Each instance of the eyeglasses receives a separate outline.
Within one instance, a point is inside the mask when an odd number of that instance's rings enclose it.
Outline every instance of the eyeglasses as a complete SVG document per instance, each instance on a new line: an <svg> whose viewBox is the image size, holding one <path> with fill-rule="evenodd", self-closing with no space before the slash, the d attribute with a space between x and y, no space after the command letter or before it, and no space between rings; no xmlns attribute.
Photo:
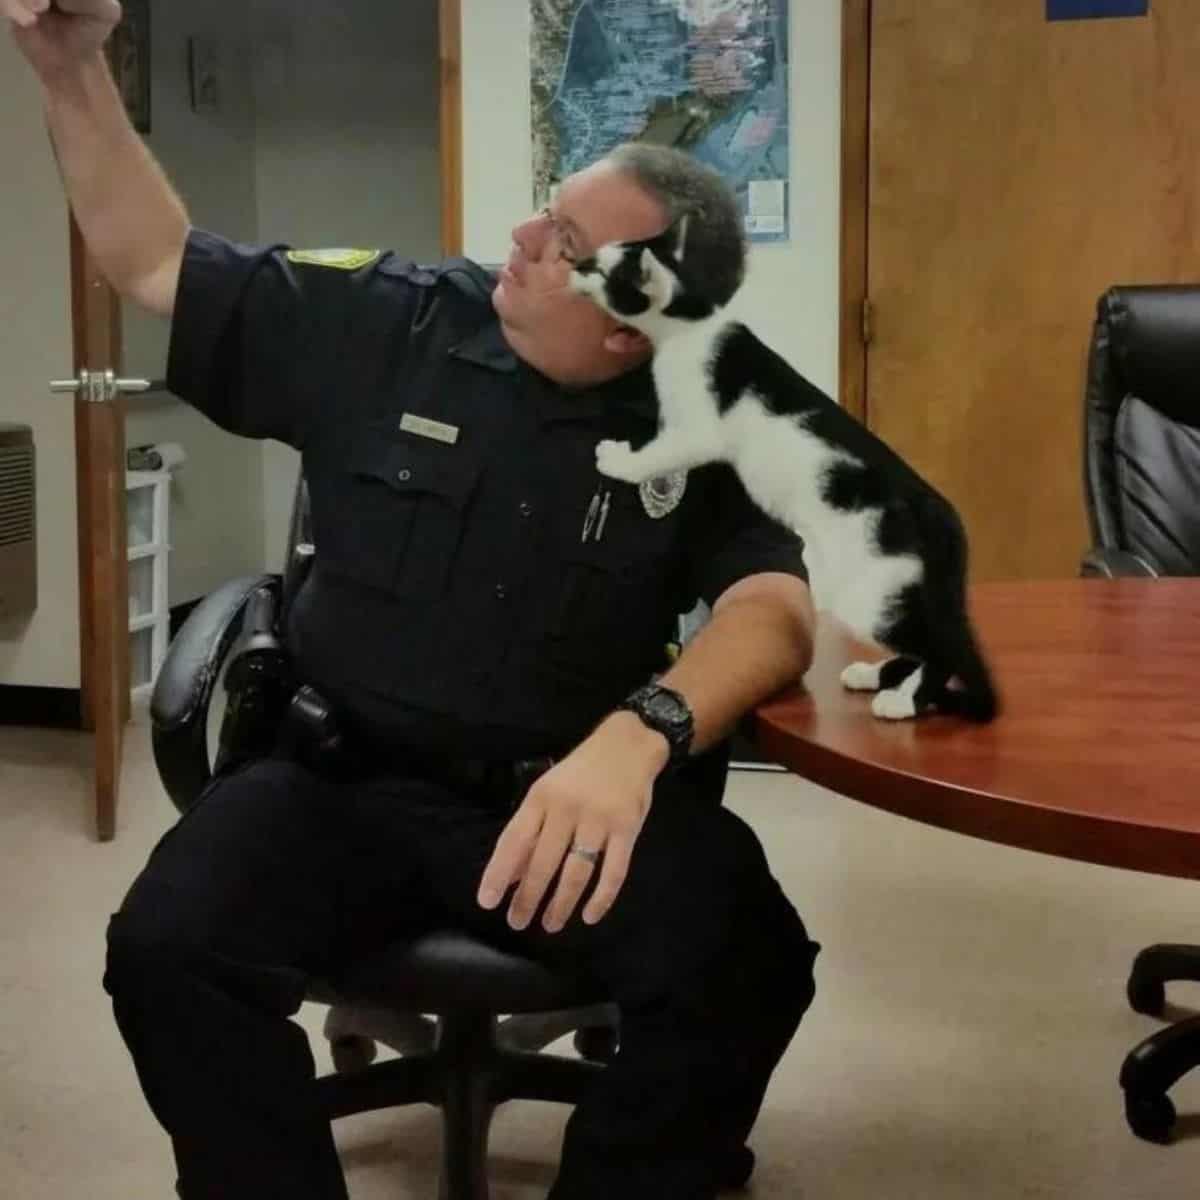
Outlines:
<svg viewBox="0 0 1200 1200"><path fill-rule="evenodd" d="M558 243L558 250L557 257L573 266L586 255L579 246L574 234L562 224L547 205L539 211L538 216L549 221Z"/></svg>

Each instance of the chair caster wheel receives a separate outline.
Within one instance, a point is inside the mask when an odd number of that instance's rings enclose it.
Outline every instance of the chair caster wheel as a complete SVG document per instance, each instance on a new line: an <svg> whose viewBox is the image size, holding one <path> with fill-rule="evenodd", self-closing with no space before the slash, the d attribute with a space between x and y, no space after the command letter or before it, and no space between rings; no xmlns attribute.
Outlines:
<svg viewBox="0 0 1200 1200"><path fill-rule="evenodd" d="M609 1026L594 1026L577 1029L573 1040L575 1048L582 1058L591 1061L605 1063L611 1062L615 1058L619 1044L619 1036L617 1030Z"/></svg>
<svg viewBox="0 0 1200 1200"><path fill-rule="evenodd" d="M717 1164L718 1187L722 1190L735 1190L745 1187L753 1172L756 1162L754 1153L749 1146L744 1145L722 1155Z"/></svg>
<svg viewBox="0 0 1200 1200"><path fill-rule="evenodd" d="M1156 979L1142 979L1135 973L1130 975L1126 988L1128 1001L1133 1011L1150 1016L1163 1016L1166 1000L1164 983Z"/></svg>
<svg viewBox="0 0 1200 1200"><path fill-rule="evenodd" d="M376 1059L377 1047L373 1039L355 1035L346 1035L330 1041L330 1049L333 1066L337 1074L342 1075L354 1074L365 1070Z"/></svg>
<svg viewBox="0 0 1200 1200"><path fill-rule="evenodd" d="M1148 1094L1136 1095L1127 1091L1125 1095L1125 1108L1127 1121L1132 1131L1140 1138L1158 1144L1168 1144L1171 1139L1171 1132L1176 1120L1176 1110L1170 1098L1164 1094Z"/></svg>

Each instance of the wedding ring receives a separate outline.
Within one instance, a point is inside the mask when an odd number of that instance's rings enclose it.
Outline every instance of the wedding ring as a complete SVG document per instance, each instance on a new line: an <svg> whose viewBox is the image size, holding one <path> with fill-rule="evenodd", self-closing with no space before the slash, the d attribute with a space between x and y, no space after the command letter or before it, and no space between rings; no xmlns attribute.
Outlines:
<svg viewBox="0 0 1200 1200"><path fill-rule="evenodd" d="M571 848L570 853L579 856L591 864L595 864L599 860L601 853L599 850L586 848L575 842Z"/></svg>

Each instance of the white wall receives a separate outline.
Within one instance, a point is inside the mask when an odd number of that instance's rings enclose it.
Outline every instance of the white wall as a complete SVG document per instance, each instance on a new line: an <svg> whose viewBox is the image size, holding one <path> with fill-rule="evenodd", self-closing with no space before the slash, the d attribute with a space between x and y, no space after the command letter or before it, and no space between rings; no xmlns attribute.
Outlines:
<svg viewBox="0 0 1200 1200"><path fill-rule="evenodd" d="M48 380L73 374L69 282L68 218L44 124L40 89L5 29L0 33L0 265L0 420L33 425L36 446L39 601L33 620L0 624L0 684L76 688L80 684L75 474L74 407L72 397L48 393Z"/></svg>
<svg viewBox="0 0 1200 1200"><path fill-rule="evenodd" d="M154 4L152 16L152 127L146 141L186 203L193 223L248 242L257 236L254 103L250 81L249 20L243 0L210 0L206 3ZM168 590L171 605L199 598L232 577L260 571L263 492L260 446L233 438L197 412L172 398L133 398L128 402L127 445L172 441L182 444L189 457L173 476L171 495L171 553ZM125 367L128 373L161 379L165 372L170 323L127 305L124 328ZM191 111L186 43L191 35L215 36L219 58L220 109L212 114Z"/></svg>
<svg viewBox="0 0 1200 1200"><path fill-rule="evenodd" d="M437 0L358 0L347 7L329 0L301 5L289 0L255 0L254 75L257 115L257 214L260 239L306 247L364 247L394 249L418 261L431 262L438 258L440 239ZM280 570L299 458L290 448L269 442L263 446L264 512L262 555L268 569Z"/></svg>
<svg viewBox="0 0 1200 1200"><path fill-rule="evenodd" d="M436 0L398 5L392 0L361 0L348 7L331 0L298 5L289 0L220 0L214 5L156 6L152 24L157 64L151 146L186 201L195 223L239 240L314 246L360 245L396 248L417 259L436 259L439 241ZM179 402L135 402L128 442L180 441L190 456L173 485L171 604L197 598L235 574L280 569L299 457L285 445L235 440ZM222 112L198 116L189 109L185 48L190 33L213 33L220 41ZM139 317L127 331L128 361L142 371L160 374L167 347L167 323Z"/></svg>
<svg viewBox="0 0 1200 1200"><path fill-rule="evenodd" d="M841 25L839 0L791 0L789 50L791 77L791 241L780 245L757 245L752 249L750 273L738 310L760 335L816 384L836 396L839 218ZM466 253L482 261L500 261L508 255L510 227L532 209L528 0L463 0L464 218Z"/></svg>

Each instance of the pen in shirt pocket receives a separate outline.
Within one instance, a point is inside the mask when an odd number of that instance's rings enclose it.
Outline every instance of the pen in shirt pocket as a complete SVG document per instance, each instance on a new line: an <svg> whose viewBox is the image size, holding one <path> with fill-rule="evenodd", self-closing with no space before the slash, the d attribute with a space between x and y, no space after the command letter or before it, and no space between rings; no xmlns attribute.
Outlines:
<svg viewBox="0 0 1200 1200"><path fill-rule="evenodd" d="M583 523L580 540L584 544L590 535L600 507L601 499L600 488L598 487L591 498Z"/></svg>
<svg viewBox="0 0 1200 1200"><path fill-rule="evenodd" d="M606 489L602 492L599 486L591 499L585 517L581 534L581 542L586 542L594 532L594 541L599 542L602 538L608 515L611 499L611 491Z"/></svg>
<svg viewBox="0 0 1200 1200"><path fill-rule="evenodd" d="M599 543L602 539L609 511L611 496L611 491L606 489L600 509L599 516L595 532L595 541Z"/></svg>

